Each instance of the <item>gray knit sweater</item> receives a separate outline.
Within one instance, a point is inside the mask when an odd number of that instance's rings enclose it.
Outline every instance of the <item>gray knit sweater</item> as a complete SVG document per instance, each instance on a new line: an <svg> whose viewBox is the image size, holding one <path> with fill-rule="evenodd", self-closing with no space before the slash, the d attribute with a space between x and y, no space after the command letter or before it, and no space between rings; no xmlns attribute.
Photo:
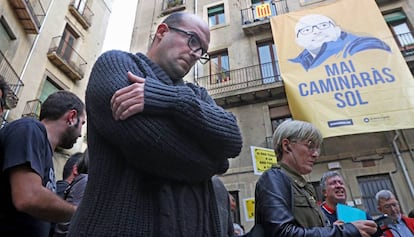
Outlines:
<svg viewBox="0 0 414 237"><path fill-rule="evenodd" d="M209 236L227 236L221 228L218 205L229 205L217 202L211 180L213 175L225 172L228 168L228 159L238 155L242 145L241 135L235 116L216 105L205 89L184 81L173 82L163 70L142 54L134 54L118 51L109 51L99 57L92 70L86 93L88 140L88 150L90 157L89 180L82 202L72 221L68 236L186 236L190 237ZM130 84L127 78L127 70L146 79L144 92L145 100L143 111L123 121L114 121L110 107L110 100L115 91Z"/></svg>

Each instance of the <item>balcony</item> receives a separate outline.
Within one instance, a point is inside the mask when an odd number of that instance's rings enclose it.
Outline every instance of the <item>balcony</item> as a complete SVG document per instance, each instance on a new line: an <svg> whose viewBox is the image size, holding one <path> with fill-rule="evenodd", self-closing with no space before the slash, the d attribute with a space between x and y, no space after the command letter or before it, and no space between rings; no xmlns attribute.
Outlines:
<svg viewBox="0 0 414 237"><path fill-rule="evenodd" d="M217 104L225 108L263 101L271 99L281 99L285 97L283 84L280 75L278 74L277 63L275 62L269 62L271 63L266 63L239 69L237 69L201 77L197 77L196 81L199 86L206 88Z"/></svg>
<svg viewBox="0 0 414 237"><path fill-rule="evenodd" d="M266 31L270 31L271 29L270 22L270 18L274 16L284 14L289 12L286 0L277 0L275 1L263 1L259 4L255 4L248 8L241 10L241 16L242 28L246 35L252 35Z"/></svg>
<svg viewBox="0 0 414 237"><path fill-rule="evenodd" d="M22 115L22 117L30 117L34 118L39 119L40 112L42 103L39 99L35 99L33 100L27 101L24 109Z"/></svg>
<svg viewBox="0 0 414 237"><path fill-rule="evenodd" d="M19 99L18 95L19 95L24 84L11 65L5 57L1 51L0 52L0 75L3 76L4 80L6 81L10 88L9 92L6 97L6 104L5 108L10 109L15 108L17 104Z"/></svg>
<svg viewBox="0 0 414 237"><path fill-rule="evenodd" d="M26 33L31 34L38 34L41 26L46 15L45 8L49 5L51 0L43 0L45 1L37 0L9 0L10 5L11 5L15 12L17 17L21 23Z"/></svg>
<svg viewBox="0 0 414 237"><path fill-rule="evenodd" d="M88 29L91 26L92 18L94 15L90 8L89 7L86 0L72 0L69 6L69 10L71 13L77 20L82 26L84 29Z"/></svg>
<svg viewBox="0 0 414 237"><path fill-rule="evenodd" d="M79 80L83 78L84 74L84 69L87 63L73 48L72 45L73 44L66 41L60 36L52 38L51 46L48 51L47 56L50 61L64 73L73 80Z"/></svg>
<svg viewBox="0 0 414 237"><path fill-rule="evenodd" d="M391 4L397 2L397 0L375 0L375 2L376 2L378 6L386 5L387 4Z"/></svg>
<svg viewBox="0 0 414 237"><path fill-rule="evenodd" d="M394 35L394 37L398 45L403 56L406 57L410 56L414 56L414 32L408 32L406 33Z"/></svg>
<svg viewBox="0 0 414 237"><path fill-rule="evenodd" d="M162 15L167 15L173 13L173 12L182 11L186 9L185 2L185 0L163 0L163 6Z"/></svg>

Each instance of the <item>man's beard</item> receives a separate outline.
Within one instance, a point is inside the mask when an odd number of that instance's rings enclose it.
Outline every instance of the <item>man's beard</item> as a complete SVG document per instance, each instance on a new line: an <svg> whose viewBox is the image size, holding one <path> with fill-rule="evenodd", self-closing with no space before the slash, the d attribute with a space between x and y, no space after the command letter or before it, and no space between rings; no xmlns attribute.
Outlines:
<svg viewBox="0 0 414 237"><path fill-rule="evenodd" d="M77 128L78 124L74 125L76 126L69 127L66 131L62 136L60 140L60 144L58 146L64 149L69 149L73 147L73 146L76 142L79 136L79 134L77 134Z"/></svg>

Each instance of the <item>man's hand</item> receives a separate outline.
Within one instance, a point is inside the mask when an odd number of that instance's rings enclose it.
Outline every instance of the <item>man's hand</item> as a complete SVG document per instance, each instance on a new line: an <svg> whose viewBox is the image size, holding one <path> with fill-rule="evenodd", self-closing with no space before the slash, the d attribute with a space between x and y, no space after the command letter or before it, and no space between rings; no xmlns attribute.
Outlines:
<svg viewBox="0 0 414 237"><path fill-rule="evenodd" d="M351 222L359 231L362 237L369 237L377 232L377 226L375 222L370 220L362 220L360 221Z"/></svg>
<svg viewBox="0 0 414 237"><path fill-rule="evenodd" d="M132 84L115 92L111 99L111 107L113 116L115 120L124 120L133 115L143 111L144 107L144 93L145 79L137 76L128 71L128 78L132 83Z"/></svg>

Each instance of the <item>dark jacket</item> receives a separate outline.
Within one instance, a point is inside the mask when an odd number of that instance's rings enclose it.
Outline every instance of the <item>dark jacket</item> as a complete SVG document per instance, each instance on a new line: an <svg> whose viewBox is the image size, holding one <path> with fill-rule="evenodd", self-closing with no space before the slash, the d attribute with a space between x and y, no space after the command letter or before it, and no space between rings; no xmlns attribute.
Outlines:
<svg viewBox="0 0 414 237"><path fill-rule="evenodd" d="M268 237L286 237L290 236L311 237L319 236L328 237L357 237L361 235L355 226L349 223L340 226L324 227L326 219L323 216L313 197L313 187L303 179L300 175L289 169L286 165L282 164L282 167L278 166L267 171L261 176L256 185L255 198L255 222L263 227L265 236Z"/></svg>
<svg viewBox="0 0 414 237"><path fill-rule="evenodd" d="M79 174L73 179L72 183L68 185L68 186L64 192L63 199L72 204L76 206L79 206L80 202L81 202L83 197L84 191L86 187L88 179L88 174ZM70 221L67 222L57 223L55 227L55 230L54 237L64 237L67 235L70 224Z"/></svg>
<svg viewBox="0 0 414 237"><path fill-rule="evenodd" d="M90 160L88 182L82 201L72 221L68 236L135 236L192 237L227 236L222 229L219 209L211 180L212 176L225 172L229 165L228 158L237 156L241 150L242 142L241 135L235 116L216 105L205 89L182 80L174 81L157 65L152 62L143 54L134 54L118 51L109 51L100 56L93 67L86 92L86 106L88 117L88 151ZM128 71L145 79L144 96L144 111L121 121L115 121L110 107L110 101L114 92L131 84L126 76Z"/></svg>

